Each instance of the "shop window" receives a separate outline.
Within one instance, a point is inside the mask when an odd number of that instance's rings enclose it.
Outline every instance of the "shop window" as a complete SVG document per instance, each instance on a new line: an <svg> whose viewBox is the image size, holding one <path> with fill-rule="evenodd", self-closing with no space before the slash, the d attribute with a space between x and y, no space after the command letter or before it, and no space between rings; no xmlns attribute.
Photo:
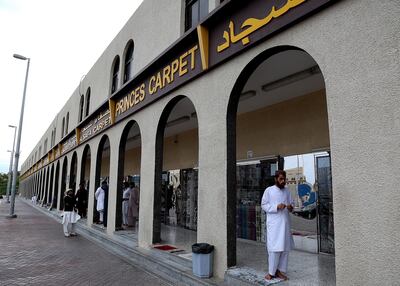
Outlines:
<svg viewBox="0 0 400 286"><path fill-rule="evenodd" d="M47 153L47 149L48 139L46 138L45 142L44 140L44 144L43 151L44 149L43 153L46 154Z"/></svg>
<svg viewBox="0 0 400 286"><path fill-rule="evenodd" d="M65 117L63 117L62 122L62 127L61 138L65 137L64 136L65 124Z"/></svg>
<svg viewBox="0 0 400 286"><path fill-rule="evenodd" d="M200 21L206 17L208 13L208 0L186 0L185 3L185 31L186 31L197 25Z"/></svg>
<svg viewBox="0 0 400 286"><path fill-rule="evenodd" d="M69 119L69 111L66 116L65 135L69 134L68 133Z"/></svg>
<svg viewBox="0 0 400 286"><path fill-rule="evenodd" d="M114 61L114 63L112 71L111 91L111 94L113 94L118 88L119 69L119 62L120 64L119 56L117 56Z"/></svg>
<svg viewBox="0 0 400 286"><path fill-rule="evenodd" d="M78 122L81 122L82 120L83 115L84 103L84 97L85 96L81 95L80 100L79 115Z"/></svg>
<svg viewBox="0 0 400 286"><path fill-rule="evenodd" d="M237 164L236 170L237 174L237 237L250 240L265 242L265 234L264 230L266 217L261 208L261 201L265 188L274 185L274 176L275 172L278 168L278 164L277 159L270 160L242 162Z"/></svg>
<svg viewBox="0 0 400 286"><path fill-rule="evenodd" d="M87 90L86 95L86 104L85 113L85 117L89 115L90 101L90 95L91 91L90 86Z"/></svg>
<svg viewBox="0 0 400 286"><path fill-rule="evenodd" d="M266 188L275 184L274 179L275 172L278 168L286 171L287 175L287 187L291 193L294 204L294 209L291 216L292 224L292 231L294 235L316 237L317 233L317 213L318 190L323 188L318 186L316 176L319 174L320 181L329 181L329 175L321 175L316 165L316 158L326 153L308 153L267 160L256 160L237 163L237 237L250 240L265 242L266 237L264 231L266 215L262 210L260 205L263 193ZM332 229L331 224L325 223L327 229ZM332 233L327 230L326 238ZM331 218L327 216L326 222Z"/></svg>
<svg viewBox="0 0 400 286"><path fill-rule="evenodd" d="M131 79L132 77L133 56L134 46L133 41L130 41L128 44L126 51L125 57L124 68L124 74L123 83L125 83Z"/></svg>
<svg viewBox="0 0 400 286"><path fill-rule="evenodd" d="M197 229L198 205L198 169L189 168L191 169L171 170L163 172L162 179L161 208L161 222L170 225L177 226L196 231Z"/></svg>

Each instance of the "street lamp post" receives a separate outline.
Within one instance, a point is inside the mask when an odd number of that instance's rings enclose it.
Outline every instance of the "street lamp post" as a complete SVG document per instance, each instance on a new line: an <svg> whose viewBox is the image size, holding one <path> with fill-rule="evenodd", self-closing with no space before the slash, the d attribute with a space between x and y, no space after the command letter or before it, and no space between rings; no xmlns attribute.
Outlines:
<svg viewBox="0 0 400 286"><path fill-rule="evenodd" d="M15 156L15 161L13 169L13 174L11 192L11 196L10 213L8 217L11 218L16 218L17 216L14 212L15 200L16 186L18 171L18 164L20 153L20 145L22 129L24 110L26 92L28 77L30 62L30 58L27 58L23 56L14 53L13 57L17 59L24 60L28 60L27 65L25 81L21 108L19 124L18 129L18 134L15 151L14 158Z"/></svg>
<svg viewBox="0 0 400 286"><path fill-rule="evenodd" d="M9 125L10 128L14 128L14 134L13 147L11 153L10 163L9 170L8 178L7 187L6 193L7 203L10 203L9 197L11 185L12 173L13 160L16 134L17 127L12 125Z"/></svg>

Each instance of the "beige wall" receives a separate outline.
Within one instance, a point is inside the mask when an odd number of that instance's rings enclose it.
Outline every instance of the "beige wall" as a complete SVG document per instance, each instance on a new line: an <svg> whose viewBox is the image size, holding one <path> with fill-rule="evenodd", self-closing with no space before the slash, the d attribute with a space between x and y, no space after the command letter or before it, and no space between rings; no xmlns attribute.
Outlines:
<svg viewBox="0 0 400 286"><path fill-rule="evenodd" d="M247 151L251 150L253 153L253 157L260 157L272 155L287 155L307 153L322 148L329 147L329 132L325 91L323 90L317 92L299 97L254 111L238 115L237 123L237 160L247 159ZM169 170L198 167L198 129L194 129L164 139L164 154L163 171ZM140 161L140 147L127 151L125 162L125 174L138 174ZM282 128L278 132L275 127L279 124Z"/></svg>
<svg viewBox="0 0 400 286"><path fill-rule="evenodd" d="M124 173L124 176L130 175L134 175L139 174L140 176L140 172L141 152L141 146L134 148L125 151Z"/></svg>
<svg viewBox="0 0 400 286"><path fill-rule="evenodd" d="M86 158L85 167L84 180L87 181L89 180L91 173L90 175L91 165L90 167L91 163L91 156L87 156Z"/></svg>
<svg viewBox="0 0 400 286"><path fill-rule="evenodd" d="M163 164L163 171L198 167L198 129L193 129L165 138L164 137ZM129 175L140 174L141 151L141 147L137 147L132 149L126 150L125 155L124 172L124 176Z"/></svg>
<svg viewBox="0 0 400 286"><path fill-rule="evenodd" d="M163 171L168 170L189 168L198 167L198 129L193 129L164 139L164 150Z"/></svg>
<svg viewBox="0 0 400 286"><path fill-rule="evenodd" d="M104 156L104 154L101 161L101 170L100 174L101 178L108 177L110 176L110 156L108 155Z"/></svg>
<svg viewBox="0 0 400 286"><path fill-rule="evenodd" d="M237 160L247 159L247 151L253 151L253 157L259 157L273 155L287 155L307 153L320 148L329 147L329 131L325 90L299 97L270 106L254 111L239 115L237 122Z"/></svg>

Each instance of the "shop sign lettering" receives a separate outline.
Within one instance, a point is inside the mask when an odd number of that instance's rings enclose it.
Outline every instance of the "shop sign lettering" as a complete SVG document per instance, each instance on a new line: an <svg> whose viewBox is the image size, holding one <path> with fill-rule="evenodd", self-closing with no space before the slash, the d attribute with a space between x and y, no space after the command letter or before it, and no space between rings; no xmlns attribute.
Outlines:
<svg viewBox="0 0 400 286"><path fill-rule="evenodd" d="M148 103L154 99L148 97L156 98L165 93L173 87L176 86L178 81L186 80L186 77L190 78L190 74L194 73L198 65L199 49L198 43L186 50L177 57L170 61L160 69L148 76L145 80L140 83L124 96L120 99L116 101L116 116L117 118L129 110L140 105L143 101Z"/></svg>
<svg viewBox="0 0 400 286"><path fill-rule="evenodd" d="M110 110L106 110L105 112L101 113L93 120L87 125L81 129L80 136L80 142L82 142L93 136L101 131L111 124L111 119Z"/></svg>
<svg viewBox="0 0 400 286"><path fill-rule="evenodd" d="M63 143L62 148L62 154L64 154L66 153L77 146L76 135L75 135L71 137L67 140L67 141Z"/></svg>

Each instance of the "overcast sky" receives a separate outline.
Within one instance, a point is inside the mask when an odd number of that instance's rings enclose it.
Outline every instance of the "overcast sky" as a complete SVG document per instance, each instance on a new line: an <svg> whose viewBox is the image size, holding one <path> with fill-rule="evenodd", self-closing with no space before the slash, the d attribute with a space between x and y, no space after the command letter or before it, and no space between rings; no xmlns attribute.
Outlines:
<svg viewBox="0 0 400 286"><path fill-rule="evenodd" d="M0 126L0 173L8 172L11 154L6 151L12 149L14 130L7 125L11 124L18 127L27 62L13 58L14 53L31 58L20 149L21 155L19 162L19 169L42 135L47 129L50 123L78 85L81 79L90 69L108 45L121 29L143 0L115 0L111 1L101 0L0 0L0 89L1 93Z"/></svg>

